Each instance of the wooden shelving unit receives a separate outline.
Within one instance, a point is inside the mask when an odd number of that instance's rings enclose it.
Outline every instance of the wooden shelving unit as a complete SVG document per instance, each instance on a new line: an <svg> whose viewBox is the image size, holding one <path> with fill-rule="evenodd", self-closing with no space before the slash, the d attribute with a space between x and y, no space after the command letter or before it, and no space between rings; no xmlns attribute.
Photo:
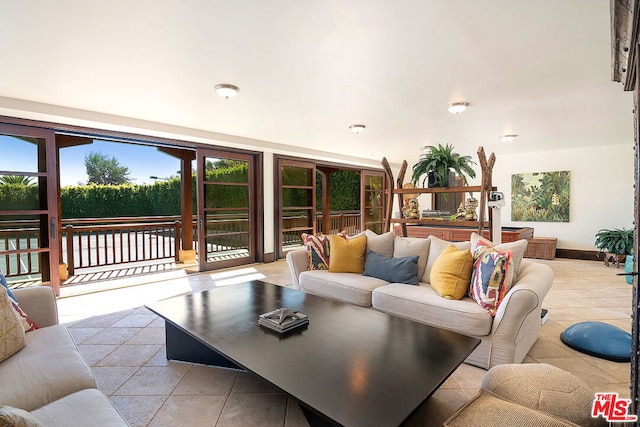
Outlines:
<svg viewBox="0 0 640 427"><path fill-rule="evenodd" d="M385 223L387 227L385 231L389 231L392 223L401 224L402 235L407 237L407 224L416 224L434 226L444 226L466 228L476 228L478 233L482 235L485 229L487 229L491 240L491 227L492 213L490 208L488 214L488 221L485 221L485 212L490 191L494 191L498 189L491 185L492 180L491 176L493 166L495 162L495 156L492 152L488 162L485 156L483 147L479 147L478 152L481 167L482 185L476 186L441 187L419 188L402 188L404 177L407 167L407 162L403 161L397 180L397 188L393 189L393 177L389 166L386 159L383 159L382 163L388 176L388 185L390 189L391 200L394 194L398 196L398 207L402 212L403 200L403 195L408 194L443 193L453 193L476 192L480 192L478 221L455 221L436 219L418 219L396 218L391 218L391 211L392 201L390 202Z"/></svg>

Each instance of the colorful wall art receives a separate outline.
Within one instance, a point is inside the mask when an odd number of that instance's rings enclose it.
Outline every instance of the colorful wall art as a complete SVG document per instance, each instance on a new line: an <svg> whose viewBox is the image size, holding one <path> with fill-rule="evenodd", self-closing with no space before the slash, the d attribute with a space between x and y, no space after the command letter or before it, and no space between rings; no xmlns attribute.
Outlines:
<svg viewBox="0 0 640 427"><path fill-rule="evenodd" d="M541 172L511 175L511 221L560 222L569 222L570 200L570 171L559 171L555 172Z"/></svg>

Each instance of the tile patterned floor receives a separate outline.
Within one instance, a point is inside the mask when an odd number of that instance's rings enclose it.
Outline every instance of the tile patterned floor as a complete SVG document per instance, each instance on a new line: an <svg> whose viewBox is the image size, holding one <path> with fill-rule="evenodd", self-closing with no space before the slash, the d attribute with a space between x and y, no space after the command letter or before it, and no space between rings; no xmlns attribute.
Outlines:
<svg viewBox="0 0 640 427"><path fill-rule="evenodd" d="M281 426L292 427L308 425L296 403L278 390L249 373L170 361L165 359L163 322L142 306L146 303L171 296L255 278L283 285L291 282L285 261L228 270L215 273L187 275L184 271L171 271L142 277L64 288L59 303L60 320L69 327L81 352L93 370L99 387L110 399L132 426L216 425L221 427L240 426ZM586 382L596 391L615 391L627 397L629 393L629 363L615 363L585 355L569 348L560 342L559 335L562 330L579 321L598 320L613 324L630 332L631 322L631 286L614 274L621 271L598 262L557 259L552 261L538 260L551 266L556 274L554 284L543 305L550 310L550 318L542 328L540 336L526 358L526 363L549 363L571 372ZM463 364L419 410L406 422L406 426L438 426L477 392L484 370ZM92 292L96 288L122 287L118 289Z"/></svg>

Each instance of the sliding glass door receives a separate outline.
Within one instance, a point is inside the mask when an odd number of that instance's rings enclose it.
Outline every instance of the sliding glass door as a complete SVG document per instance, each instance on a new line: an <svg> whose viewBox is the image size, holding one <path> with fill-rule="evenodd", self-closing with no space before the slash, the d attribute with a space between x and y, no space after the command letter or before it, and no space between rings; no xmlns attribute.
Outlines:
<svg viewBox="0 0 640 427"><path fill-rule="evenodd" d="M53 131L12 125L0 125L0 196L0 268L10 281L31 282L47 284L53 287L58 295L60 283L59 265L58 192L55 139Z"/></svg>
<svg viewBox="0 0 640 427"><path fill-rule="evenodd" d="M251 155L204 149L197 149L198 196L198 253L199 267L201 271L240 265L256 261L256 231L255 160Z"/></svg>

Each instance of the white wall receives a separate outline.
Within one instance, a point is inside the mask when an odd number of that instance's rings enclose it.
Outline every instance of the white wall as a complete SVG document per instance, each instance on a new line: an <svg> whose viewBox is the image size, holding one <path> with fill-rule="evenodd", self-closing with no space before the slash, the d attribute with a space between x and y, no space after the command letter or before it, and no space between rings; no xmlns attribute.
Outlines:
<svg viewBox="0 0 640 427"><path fill-rule="evenodd" d="M507 155L496 154L496 161L493 171L493 184L505 194L506 207L501 210L502 226L533 226L535 237L558 237L557 248L595 250L594 243L596 233L603 228L631 228L633 224L634 200L634 156L633 145L628 144L573 150ZM521 173L563 171L570 170L570 221L565 223L537 222L511 222L511 175Z"/></svg>
<svg viewBox="0 0 640 427"><path fill-rule="evenodd" d="M595 250L593 244L595 232L603 228L631 228L633 224L633 201L634 194L633 147L630 143L594 148L508 155L496 151L496 161L493 171L493 184L505 194L506 204L501 213L502 226L529 226L534 228L536 237L558 237L558 248ZM162 124L51 105L0 97L0 115L17 117L150 135L238 148L242 148L264 152L264 182L265 186L264 221L264 252L269 253L274 251L273 161L273 154L282 154L377 168L381 167L380 160L359 158L343 154L331 154L308 148L296 148L275 143ZM549 172L569 169L571 176L570 223L511 222L510 201L511 175L516 173ZM430 196L422 195L420 199L420 209L430 209ZM416 159L407 159L409 165L408 176ZM400 165L392 165L395 178ZM479 176L469 185L480 185ZM394 199L393 207L397 211L397 203ZM486 150L488 157L493 150Z"/></svg>

